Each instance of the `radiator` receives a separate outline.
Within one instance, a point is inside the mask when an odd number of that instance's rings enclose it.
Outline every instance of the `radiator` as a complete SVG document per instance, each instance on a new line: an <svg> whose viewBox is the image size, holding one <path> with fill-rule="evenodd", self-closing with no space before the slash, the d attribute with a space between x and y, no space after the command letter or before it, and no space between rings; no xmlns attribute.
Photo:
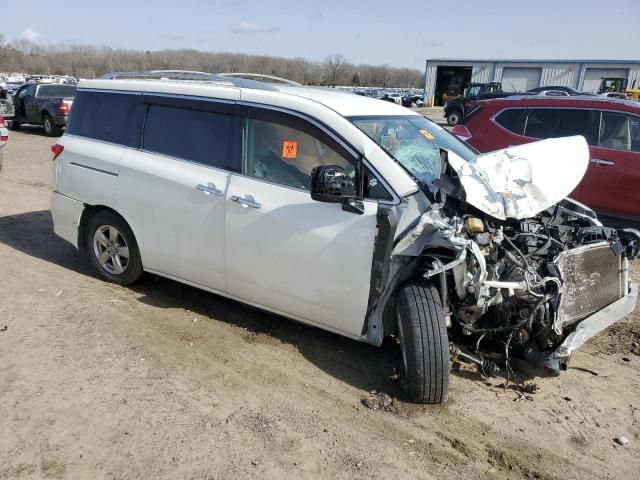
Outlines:
<svg viewBox="0 0 640 480"><path fill-rule="evenodd" d="M599 242L563 252L557 256L554 262L559 270L563 284L563 292L560 299L558 315L555 323L558 327L584 318L598 311L622 297L624 293L622 275L622 258L614 254L608 242Z"/></svg>

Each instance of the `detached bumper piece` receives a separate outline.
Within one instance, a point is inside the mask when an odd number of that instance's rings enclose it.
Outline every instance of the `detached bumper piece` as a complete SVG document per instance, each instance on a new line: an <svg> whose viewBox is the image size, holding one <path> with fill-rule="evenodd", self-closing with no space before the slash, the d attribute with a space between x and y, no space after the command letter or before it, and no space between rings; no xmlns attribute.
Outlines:
<svg viewBox="0 0 640 480"><path fill-rule="evenodd" d="M638 292L638 284L632 284L628 294L581 321L574 330L554 352L554 357L562 362L568 360L573 352L580 347L588 340L632 312L636 307Z"/></svg>

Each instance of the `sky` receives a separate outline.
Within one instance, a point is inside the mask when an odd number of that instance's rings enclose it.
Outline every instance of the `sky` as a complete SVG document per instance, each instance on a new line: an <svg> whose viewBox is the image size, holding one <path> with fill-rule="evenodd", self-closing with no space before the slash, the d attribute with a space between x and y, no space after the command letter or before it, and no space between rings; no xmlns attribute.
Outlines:
<svg viewBox="0 0 640 480"><path fill-rule="evenodd" d="M1 23L0 32L6 40L27 39L40 44L79 44L106 45L116 48L151 50L177 48L297 57L320 60L331 54L342 54L352 63L388 64L393 66L423 69L426 58L607 59L640 59L640 0L619 0L607 3L600 0L491 0L487 1L461 0L456 1L326 0L210 0L100 1L88 0L28 1L0 0L0 17L12 19Z"/></svg>

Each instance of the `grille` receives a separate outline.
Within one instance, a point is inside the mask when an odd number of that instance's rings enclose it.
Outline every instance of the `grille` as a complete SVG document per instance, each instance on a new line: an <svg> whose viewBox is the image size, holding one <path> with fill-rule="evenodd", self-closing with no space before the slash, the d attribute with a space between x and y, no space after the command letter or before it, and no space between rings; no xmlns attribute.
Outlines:
<svg viewBox="0 0 640 480"><path fill-rule="evenodd" d="M624 296L623 295L621 267L621 258L613 253L608 242L601 242L584 246L561 253L555 261L564 283L564 290L561 297L557 322L560 325L576 321L592 314Z"/></svg>

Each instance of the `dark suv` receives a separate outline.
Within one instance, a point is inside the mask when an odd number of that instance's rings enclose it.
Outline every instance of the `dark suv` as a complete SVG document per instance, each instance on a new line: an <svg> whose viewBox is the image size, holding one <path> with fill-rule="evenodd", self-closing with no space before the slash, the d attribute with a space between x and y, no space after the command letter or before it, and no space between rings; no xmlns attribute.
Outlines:
<svg viewBox="0 0 640 480"><path fill-rule="evenodd" d="M454 133L481 152L488 152L541 139L579 135L584 136L588 143L591 157L589 167L581 182L572 193L571 197L606 215L640 219L640 105L634 102L593 97L575 97L511 97L477 102L476 108L465 120L464 124L454 128Z"/></svg>

